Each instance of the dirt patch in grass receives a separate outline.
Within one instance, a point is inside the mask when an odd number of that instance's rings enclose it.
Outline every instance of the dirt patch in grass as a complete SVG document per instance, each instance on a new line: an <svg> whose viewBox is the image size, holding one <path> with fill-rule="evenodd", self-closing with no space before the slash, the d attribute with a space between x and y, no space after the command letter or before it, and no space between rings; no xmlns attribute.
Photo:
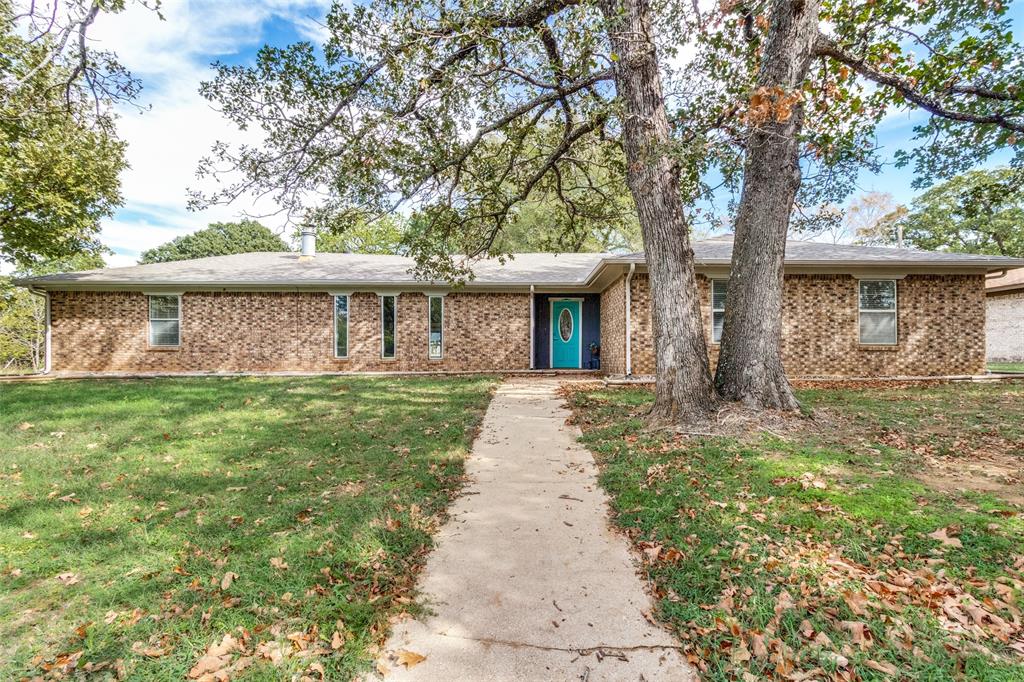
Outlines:
<svg viewBox="0 0 1024 682"><path fill-rule="evenodd" d="M744 439L759 438L766 434L785 439L791 436L822 433L835 430L838 415L829 410L821 410L810 413L790 412L767 410L754 410L737 403L723 403L711 418L702 422L694 422L683 425L655 425L646 427L643 433L660 433L685 437L730 437ZM560 395L570 400L577 394L592 394L606 388L602 382L579 382L562 384ZM635 391L653 394L653 385L645 384L637 387L621 386L608 386L607 391ZM630 412L630 417L643 418L650 406L647 401ZM586 414L577 414L574 418L585 420Z"/></svg>
<svg viewBox="0 0 1024 682"><path fill-rule="evenodd" d="M986 455L965 461L961 458L941 457L924 457L926 468L914 475L916 479L936 490L961 494L967 492L990 493L1013 504L1024 507L1024 460L1019 456L1005 453Z"/></svg>

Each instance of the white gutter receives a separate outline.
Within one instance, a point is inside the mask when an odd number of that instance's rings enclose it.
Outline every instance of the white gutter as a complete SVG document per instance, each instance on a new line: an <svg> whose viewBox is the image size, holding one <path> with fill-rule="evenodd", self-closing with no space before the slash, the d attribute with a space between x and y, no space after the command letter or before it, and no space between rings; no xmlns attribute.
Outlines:
<svg viewBox="0 0 1024 682"><path fill-rule="evenodd" d="M625 333L626 337L625 354L625 372L626 376L632 376L631 339L631 281L636 267L636 263L630 263L629 270L625 280Z"/></svg>
<svg viewBox="0 0 1024 682"><path fill-rule="evenodd" d="M535 369L535 289L535 285L530 285L530 370Z"/></svg>
<svg viewBox="0 0 1024 682"><path fill-rule="evenodd" d="M45 327L44 350L44 374L49 374L51 371L51 309L49 292L32 287L28 287L28 291L32 294L43 298L45 309Z"/></svg>

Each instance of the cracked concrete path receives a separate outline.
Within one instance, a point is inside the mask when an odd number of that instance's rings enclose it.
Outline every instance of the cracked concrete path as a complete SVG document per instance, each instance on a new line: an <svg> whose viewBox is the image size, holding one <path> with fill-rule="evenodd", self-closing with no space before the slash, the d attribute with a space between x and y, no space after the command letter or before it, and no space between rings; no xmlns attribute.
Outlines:
<svg viewBox="0 0 1024 682"><path fill-rule="evenodd" d="M696 680L695 672L680 654L675 637L644 619L652 604L636 572L625 538L612 532L608 526L606 500L596 481L596 468L589 452L577 443L578 429L564 423L570 414L556 394L557 380L515 379L502 383L489 407L466 469L472 481L451 509L451 519L440 532L420 582L421 595L432 615L397 623L382 655L387 680L581 680L592 682L603 680ZM424 661L406 670L393 657L402 649L426 656Z"/></svg>

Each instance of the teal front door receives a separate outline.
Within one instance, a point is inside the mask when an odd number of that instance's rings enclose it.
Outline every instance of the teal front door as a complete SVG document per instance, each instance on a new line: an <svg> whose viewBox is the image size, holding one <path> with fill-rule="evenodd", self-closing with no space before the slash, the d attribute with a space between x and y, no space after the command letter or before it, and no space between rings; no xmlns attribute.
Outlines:
<svg viewBox="0 0 1024 682"><path fill-rule="evenodd" d="M582 357L582 342L581 301L569 299L551 300L551 368L580 368Z"/></svg>

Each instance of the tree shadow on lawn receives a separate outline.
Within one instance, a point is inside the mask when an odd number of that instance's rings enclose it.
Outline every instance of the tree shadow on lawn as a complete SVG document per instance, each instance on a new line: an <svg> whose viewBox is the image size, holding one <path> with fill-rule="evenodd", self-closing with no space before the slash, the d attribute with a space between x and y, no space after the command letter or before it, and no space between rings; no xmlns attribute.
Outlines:
<svg viewBox="0 0 1024 682"><path fill-rule="evenodd" d="M0 610L9 613L31 606L62 611L37 638L39 644L17 650L9 670L31 671L30 657L86 649L85 661L129 659L137 675L184 674L216 636L241 625L257 639L273 639L297 630L330 640L337 629L344 643L324 663L331 671L348 673L368 660L366 650L381 634L388 612L403 607L433 530L460 481L463 457L487 400L488 380L205 380L103 384L79 382L46 414L30 411L48 401L45 391L3 398L5 415L21 477L16 496L0 496L0 539L13 548ZM161 648L159 635L169 635L167 654L151 658L131 651L134 641ZM2 636L22 641L33 624L24 622ZM28 413L36 424L22 432L10 428ZM39 434L64 431L64 436L48 436L43 448L32 447ZM54 575L74 572L76 584L63 586ZM54 457L58 466L39 461L37 453ZM229 587L221 585L228 573L237 575ZM83 639L74 629L87 621Z"/></svg>

